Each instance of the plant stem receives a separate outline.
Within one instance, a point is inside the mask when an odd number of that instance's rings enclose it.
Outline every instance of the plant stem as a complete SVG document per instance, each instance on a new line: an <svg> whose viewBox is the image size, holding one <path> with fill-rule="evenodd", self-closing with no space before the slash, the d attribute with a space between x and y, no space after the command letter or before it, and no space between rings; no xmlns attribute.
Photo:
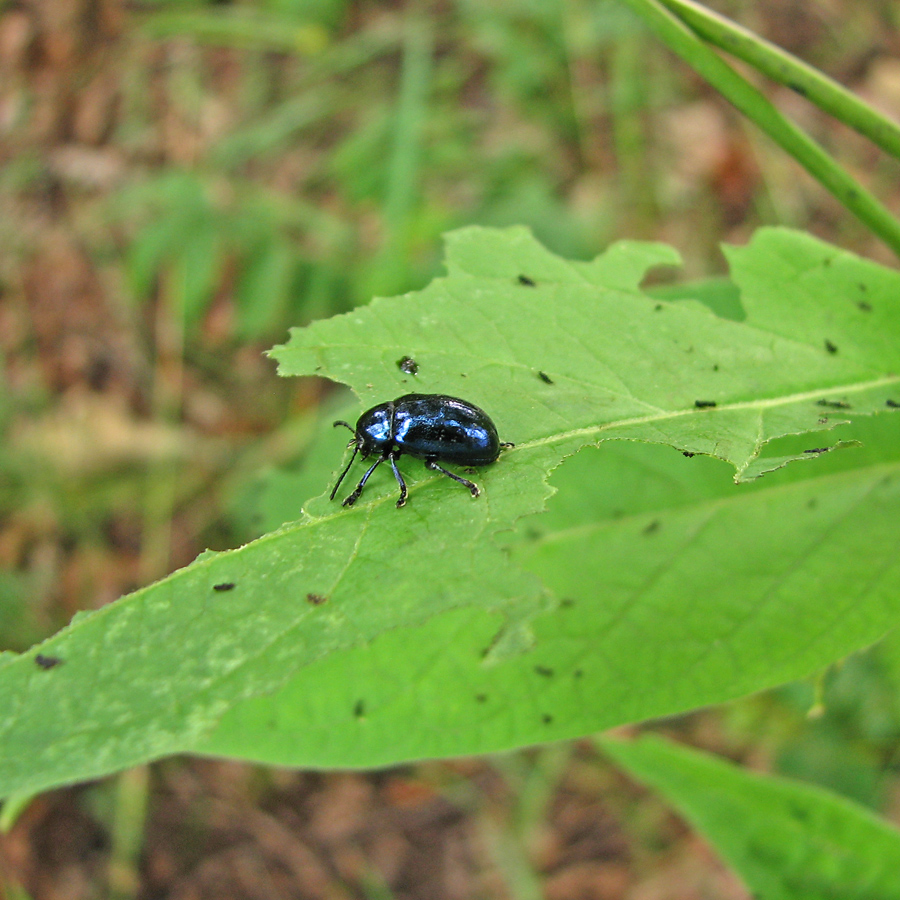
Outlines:
<svg viewBox="0 0 900 900"><path fill-rule="evenodd" d="M679 17L701 37L723 50L746 62L775 81L789 87L829 114L866 137L889 154L900 160L900 125L867 104L853 93L815 68L747 29L692 0L660 0L666 7Z"/></svg>
<svg viewBox="0 0 900 900"><path fill-rule="evenodd" d="M648 24L668 47L686 61L727 99L790 155L889 246L896 256L900 257L900 223L877 199L846 171L818 144L783 114L754 87L702 41L693 31L658 0L623 0L627 5Z"/></svg>
<svg viewBox="0 0 900 900"><path fill-rule="evenodd" d="M118 775L114 787L114 806L111 833L112 842L108 871L110 900L130 900L138 895L140 882L138 874L139 859L143 846L149 796L149 776L147 766L139 766Z"/></svg>
<svg viewBox="0 0 900 900"><path fill-rule="evenodd" d="M160 295L155 318L155 355L151 403L154 420L159 423L174 423L179 420L183 401L184 361L184 304L180 298L171 270L160 274ZM149 463L147 470L143 504L140 568L142 582L150 582L170 572L174 513L177 502L178 464L174 459L163 458Z"/></svg>

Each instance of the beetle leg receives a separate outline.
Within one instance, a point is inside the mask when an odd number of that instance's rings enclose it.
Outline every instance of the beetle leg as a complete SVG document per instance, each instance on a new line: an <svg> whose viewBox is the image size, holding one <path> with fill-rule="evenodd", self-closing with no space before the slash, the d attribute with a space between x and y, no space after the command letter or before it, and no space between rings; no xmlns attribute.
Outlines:
<svg viewBox="0 0 900 900"><path fill-rule="evenodd" d="M400 496L396 504L397 509L403 507L406 503L408 493L406 484L396 464L396 459L399 454L394 451L387 456L390 462L396 479L400 487Z"/></svg>
<svg viewBox="0 0 900 900"><path fill-rule="evenodd" d="M476 484L451 472L437 464L433 459L426 459L424 463L426 468L440 472L446 475L452 479L466 486L470 491L474 499L479 496L480 490Z"/></svg>
<svg viewBox="0 0 900 900"><path fill-rule="evenodd" d="M330 500L333 500L341 483L352 465L356 457L359 450L359 446L357 442L351 458L346 467L341 474L330 495Z"/></svg>
<svg viewBox="0 0 900 900"><path fill-rule="evenodd" d="M501 442L499 445L501 449L505 449L514 448L515 444L511 442Z"/></svg>
<svg viewBox="0 0 900 900"><path fill-rule="evenodd" d="M377 466L384 461L385 457L381 455L365 473L357 486L351 494L343 501L342 506L352 506L360 496L365 485L369 477Z"/></svg>

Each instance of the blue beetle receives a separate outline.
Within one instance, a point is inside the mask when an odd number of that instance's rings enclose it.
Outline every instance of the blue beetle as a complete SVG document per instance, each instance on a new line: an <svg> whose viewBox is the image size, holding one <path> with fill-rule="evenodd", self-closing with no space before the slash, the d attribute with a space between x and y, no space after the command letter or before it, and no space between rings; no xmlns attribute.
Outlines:
<svg viewBox="0 0 900 900"><path fill-rule="evenodd" d="M501 450L515 445L500 442L495 425L484 411L467 401L441 394L407 394L394 400L374 406L360 416L354 429L347 421L338 420L333 425L347 427L355 434L348 446L354 446L354 452L348 464L341 474L330 495L331 501L359 452L363 459L375 453L380 454L378 459L369 467L354 490L343 502L342 506L352 506L360 496L368 479L376 467L385 460L389 461L400 488L400 496L395 506L399 508L405 505L408 493L406 485L397 465L397 459L404 454L423 459L426 467L444 474L467 487L474 499L480 492L476 484L449 471L438 464L439 460L469 467L487 465L497 460Z"/></svg>

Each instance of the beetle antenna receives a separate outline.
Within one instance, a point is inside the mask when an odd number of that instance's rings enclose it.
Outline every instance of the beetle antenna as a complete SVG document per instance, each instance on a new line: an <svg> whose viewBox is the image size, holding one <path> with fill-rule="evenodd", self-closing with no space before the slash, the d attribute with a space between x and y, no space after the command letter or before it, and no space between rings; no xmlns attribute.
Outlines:
<svg viewBox="0 0 900 900"><path fill-rule="evenodd" d="M347 428L355 433L355 429L347 422L342 420L338 420L333 423L333 427L342 426Z"/></svg>
<svg viewBox="0 0 900 900"><path fill-rule="evenodd" d="M354 449L354 451L348 464L341 474L330 495L330 500L333 500L341 483L348 472L354 461L359 450L359 445L357 444ZM347 424L342 422L338 422L334 424Z"/></svg>

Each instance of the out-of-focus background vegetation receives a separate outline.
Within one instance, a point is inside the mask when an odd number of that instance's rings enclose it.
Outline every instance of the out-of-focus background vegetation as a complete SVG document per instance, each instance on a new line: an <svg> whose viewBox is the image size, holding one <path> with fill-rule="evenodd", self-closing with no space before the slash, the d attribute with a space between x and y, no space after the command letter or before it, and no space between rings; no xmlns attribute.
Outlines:
<svg viewBox="0 0 900 900"><path fill-rule="evenodd" d="M721 241L742 243L759 224L790 224L892 265L891 254L824 191L655 41L616 0L459 0L368 3L345 0L0 0L0 644L17 651L60 628L78 609L95 608L188 562L205 547L229 548L257 535L254 501L262 473L299 462L330 388L313 380L279 380L262 352L296 326L383 296L422 287L439 271L441 232L466 224L527 224L555 253L587 259L622 237L664 239L682 251L686 278L722 273ZM3 842L4 886L10 897L417 897L742 898L744 891L678 819L603 763L586 743L484 762L425 765L370 777L276 772L231 763L170 761L88 788L53 792L32 803ZM900 818L898 699L870 657L859 657L823 680L738 704L725 714L688 716L672 725L683 737L748 763L821 783ZM720 0L714 7L828 73L895 118L900 118L900 13L894 0ZM895 210L900 206L897 166L785 88L766 87L768 94Z"/></svg>

